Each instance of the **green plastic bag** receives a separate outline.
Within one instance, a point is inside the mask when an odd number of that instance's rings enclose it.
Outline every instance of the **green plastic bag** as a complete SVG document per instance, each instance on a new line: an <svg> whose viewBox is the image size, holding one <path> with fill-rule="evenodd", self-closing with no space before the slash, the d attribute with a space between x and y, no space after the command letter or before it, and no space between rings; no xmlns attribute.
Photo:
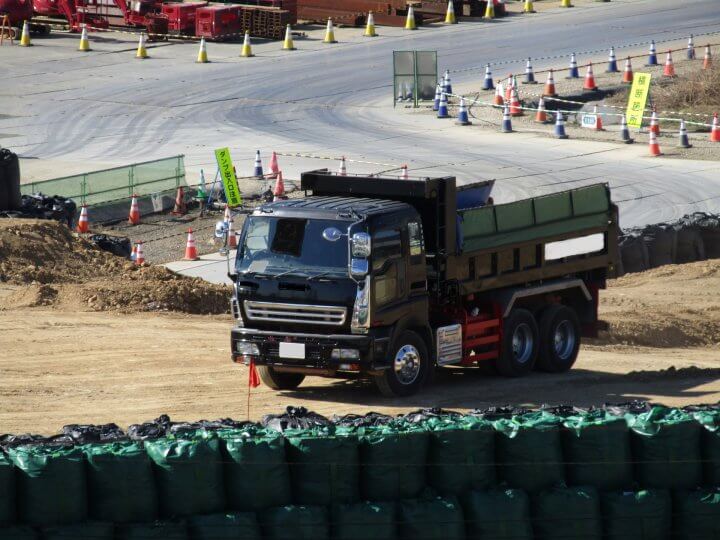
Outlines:
<svg viewBox="0 0 720 540"><path fill-rule="evenodd" d="M16 518L16 512L15 501L16 497L15 482L15 470L12 462L0 451L0 524L6 524L13 523Z"/></svg>
<svg viewBox="0 0 720 540"><path fill-rule="evenodd" d="M495 433L491 423L481 419L467 416L457 420L446 418L431 418L424 424L429 431L429 445L427 463L428 484L443 495L459 495L471 489L486 489L494 485L496 480L495 469Z"/></svg>
<svg viewBox="0 0 720 540"><path fill-rule="evenodd" d="M150 523L126 524L119 526L117 536L117 540L190 540L185 521L157 521Z"/></svg>
<svg viewBox="0 0 720 540"><path fill-rule="evenodd" d="M163 517L171 518L197 514L209 514L224 511L224 491L222 459L219 440L215 438L207 439L179 439L165 438L145 442L146 452L155 464L156 485L160 504L160 511Z"/></svg>
<svg viewBox="0 0 720 540"><path fill-rule="evenodd" d="M463 511L456 497L450 496L445 498L440 497L429 499L404 500L399 503L399 538L403 540L465 540L465 525Z"/></svg>
<svg viewBox="0 0 720 540"><path fill-rule="evenodd" d="M628 423L631 428L633 455L636 465L636 474L638 483L642 488L689 489L699 487L702 482L702 467L700 449L701 426L691 415L681 410L662 407L653 407L650 412L628 417Z"/></svg>
<svg viewBox="0 0 720 540"><path fill-rule="evenodd" d="M141 442L135 441L128 441L84 446L83 450L88 464L87 470L89 497L89 512L92 519L116 523L135 522L150 522L158 518L157 496L151 461L148 457Z"/></svg>
<svg viewBox="0 0 720 540"><path fill-rule="evenodd" d="M701 430L701 455L703 462L703 483L708 486L720 486L720 409L715 410L701 411L694 414L695 419L705 428Z"/></svg>
<svg viewBox="0 0 720 540"><path fill-rule="evenodd" d="M567 417L563 423L562 437L568 484L578 486L593 486L599 490L606 491L631 488L633 484L632 456L630 442L630 434L626 420L622 417L610 415L605 410L596 410L583 415Z"/></svg>
<svg viewBox="0 0 720 540"><path fill-rule="evenodd" d="M397 539L396 530L395 503L382 503L363 502L354 504L338 505L333 505L331 512L331 521L332 539L337 540L393 540Z"/></svg>
<svg viewBox="0 0 720 540"><path fill-rule="evenodd" d="M292 503L292 496L289 470L285 457L285 440L279 433L260 430L243 432L237 431L219 433L225 463L224 474L228 508L236 511L259 510Z"/></svg>
<svg viewBox="0 0 720 540"><path fill-rule="evenodd" d="M260 528L254 512L247 513L238 513L216 514L201 516L194 516L189 519L188 524L191 540L262 540Z"/></svg>
<svg viewBox="0 0 720 540"><path fill-rule="evenodd" d="M720 538L720 487L712 490L699 490L687 492L676 492L673 503L673 513L674 539L681 540L715 539Z"/></svg>
<svg viewBox="0 0 720 540"><path fill-rule="evenodd" d="M604 527L604 540L666 540L670 539L671 527L672 507L670 495L667 490L646 490L637 492L610 492L601 495L601 509Z"/></svg>
<svg viewBox="0 0 720 540"><path fill-rule="evenodd" d="M305 506L289 505L267 510L262 513L261 522L264 538L268 540L326 540L330 539L328 516L326 508L322 506Z"/></svg>
<svg viewBox="0 0 720 540"><path fill-rule="evenodd" d="M463 497L463 507L467 523L467 540L533 540L533 533L530 516L530 505L528 496L524 491L515 489L495 489L486 491L471 491Z"/></svg>
<svg viewBox="0 0 720 540"><path fill-rule="evenodd" d="M114 525L111 523L97 522L85 522L85 523L69 525L49 527L42 529L42 535L43 540L114 540Z"/></svg>
<svg viewBox="0 0 720 540"><path fill-rule="evenodd" d="M566 488L555 488L542 492L535 497L532 505L533 527L535 534L535 540L564 540L569 539L598 540L602 539L602 526L599 497L596 489L591 487L584 488L580 487Z"/></svg>
<svg viewBox="0 0 720 540"><path fill-rule="evenodd" d="M511 419L500 419L493 423L498 435L496 439L496 452L499 477L511 487L523 489L531 494L564 483L564 461L561 442L561 430L562 418L544 411L539 411L516 416Z"/></svg>
<svg viewBox="0 0 720 540"><path fill-rule="evenodd" d="M5 528L0 527L0 538L3 540L39 540L40 536L36 530L28 526L17 526Z"/></svg>
<svg viewBox="0 0 720 540"><path fill-rule="evenodd" d="M7 452L17 471L16 482L18 520L29 525L44 526L82 522L87 518L87 497L84 455L79 448L50 445L29 445L12 448Z"/></svg>
<svg viewBox="0 0 720 540"><path fill-rule="evenodd" d="M360 459L361 465L360 480L362 499L374 501L395 501L400 499L417 497L426 485L426 468L429 440L427 429L419 425L393 423L389 425L357 429L360 445Z"/></svg>
<svg viewBox="0 0 720 540"><path fill-rule="evenodd" d="M358 447L357 438L343 429L328 427L306 430L285 430L287 445L286 453L291 475L294 502L301 505L329 505L335 503L351 503L359 500L358 483Z"/></svg>

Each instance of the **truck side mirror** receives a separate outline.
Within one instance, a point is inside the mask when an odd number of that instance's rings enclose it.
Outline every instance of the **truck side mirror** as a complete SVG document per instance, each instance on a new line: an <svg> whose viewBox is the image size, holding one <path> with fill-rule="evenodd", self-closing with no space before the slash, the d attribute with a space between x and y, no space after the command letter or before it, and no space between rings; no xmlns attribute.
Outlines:
<svg viewBox="0 0 720 540"><path fill-rule="evenodd" d="M367 259L363 259L353 258L351 261L351 266L350 270L351 276L356 279L363 279L368 274L369 270L369 263Z"/></svg>
<svg viewBox="0 0 720 540"><path fill-rule="evenodd" d="M229 228L227 223L223 221L220 221L216 223L214 236L217 238L223 240L224 245L227 241L228 232Z"/></svg>

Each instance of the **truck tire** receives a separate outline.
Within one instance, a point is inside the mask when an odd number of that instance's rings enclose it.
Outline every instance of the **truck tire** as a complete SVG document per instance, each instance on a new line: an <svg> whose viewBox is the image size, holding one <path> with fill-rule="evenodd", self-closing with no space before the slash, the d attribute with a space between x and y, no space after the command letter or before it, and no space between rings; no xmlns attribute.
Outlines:
<svg viewBox="0 0 720 540"><path fill-rule="evenodd" d="M402 331L391 350L390 367L372 378L382 395L389 397L404 397L412 395L418 392L428 378L432 368L430 356L425 343L419 335L412 331Z"/></svg>
<svg viewBox="0 0 720 540"><path fill-rule="evenodd" d="M297 388L303 381L306 375L299 373L288 373L278 372L269 366L256 366L261 379L265 385L275 390L291 390Z"/></svg>
<svg viewBox="0 0 720 540"><path fill-rule="evenodd" d="M503 326L503 334L501 351L496 363L496 368L501 375L508 377L520 377L528 374L533 370L538 353L539 343L539 333L537 324L533 316L527 309L514 309L504 321Z"/></svg>
<svg viewBox="0 0 720 540"><path fill-rule="evenodd" d="M539 324L540 342L538 361L538 368L546 372L557 373L569 370L576 361L580 345L580 326L577 314L572 308L558 304L554 304L545 309L541 316Z"/></svg>

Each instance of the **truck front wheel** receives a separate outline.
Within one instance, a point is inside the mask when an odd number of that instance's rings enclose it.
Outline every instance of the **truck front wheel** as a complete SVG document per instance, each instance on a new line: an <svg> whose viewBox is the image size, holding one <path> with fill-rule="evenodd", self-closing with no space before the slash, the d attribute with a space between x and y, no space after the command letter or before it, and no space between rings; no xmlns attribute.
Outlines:
<svg viewBox="0 0 720 540"><path fill-rule="evenodd" d="M503 332L502 347L496 365L498 372L506 377L520 377L526 375L532 371L538 354L538 327L533 315L526 309L514 309L503 322Z"/></svg>
<svg viewBox="0 0 720 540"><path fill-rule="evenodd" d="M419 335L411 331L404 331L396 341L396 345L391 350L390 367L374 377L374 381L380 392L386 397L405 397L417 393L427 378L431 368L429 355L425 343Z"/></svg>
<svg viewBox="0 0 720 540"><path fill-rule="evenodd" d="M578 355L580 343L580 327L576 311L566 306L555 304L545 309L540 319L539 327L541 340L538 361L538 368L543 371L557 373L569 370L575 362Z"/></svg>
<svg viewBox="0 0 720 540"><path fill-rule="evenodd" d="M279 372L268 366L256 366L260 377L264 384L275 390L291 390L297 388L303 381L306 375L298 373L287 373Z"/></svg>

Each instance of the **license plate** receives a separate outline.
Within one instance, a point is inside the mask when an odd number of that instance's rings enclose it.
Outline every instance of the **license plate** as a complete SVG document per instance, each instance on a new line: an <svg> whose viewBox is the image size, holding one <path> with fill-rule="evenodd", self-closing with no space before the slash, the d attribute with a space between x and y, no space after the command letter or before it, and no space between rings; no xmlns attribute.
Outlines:
<svg viewBox="0 0 720 540"><path fill-rule="evenodd" d="M300 359L305 359L305 343L297 343L281 342L279 345L279 355L281 358Z"/></svg>

